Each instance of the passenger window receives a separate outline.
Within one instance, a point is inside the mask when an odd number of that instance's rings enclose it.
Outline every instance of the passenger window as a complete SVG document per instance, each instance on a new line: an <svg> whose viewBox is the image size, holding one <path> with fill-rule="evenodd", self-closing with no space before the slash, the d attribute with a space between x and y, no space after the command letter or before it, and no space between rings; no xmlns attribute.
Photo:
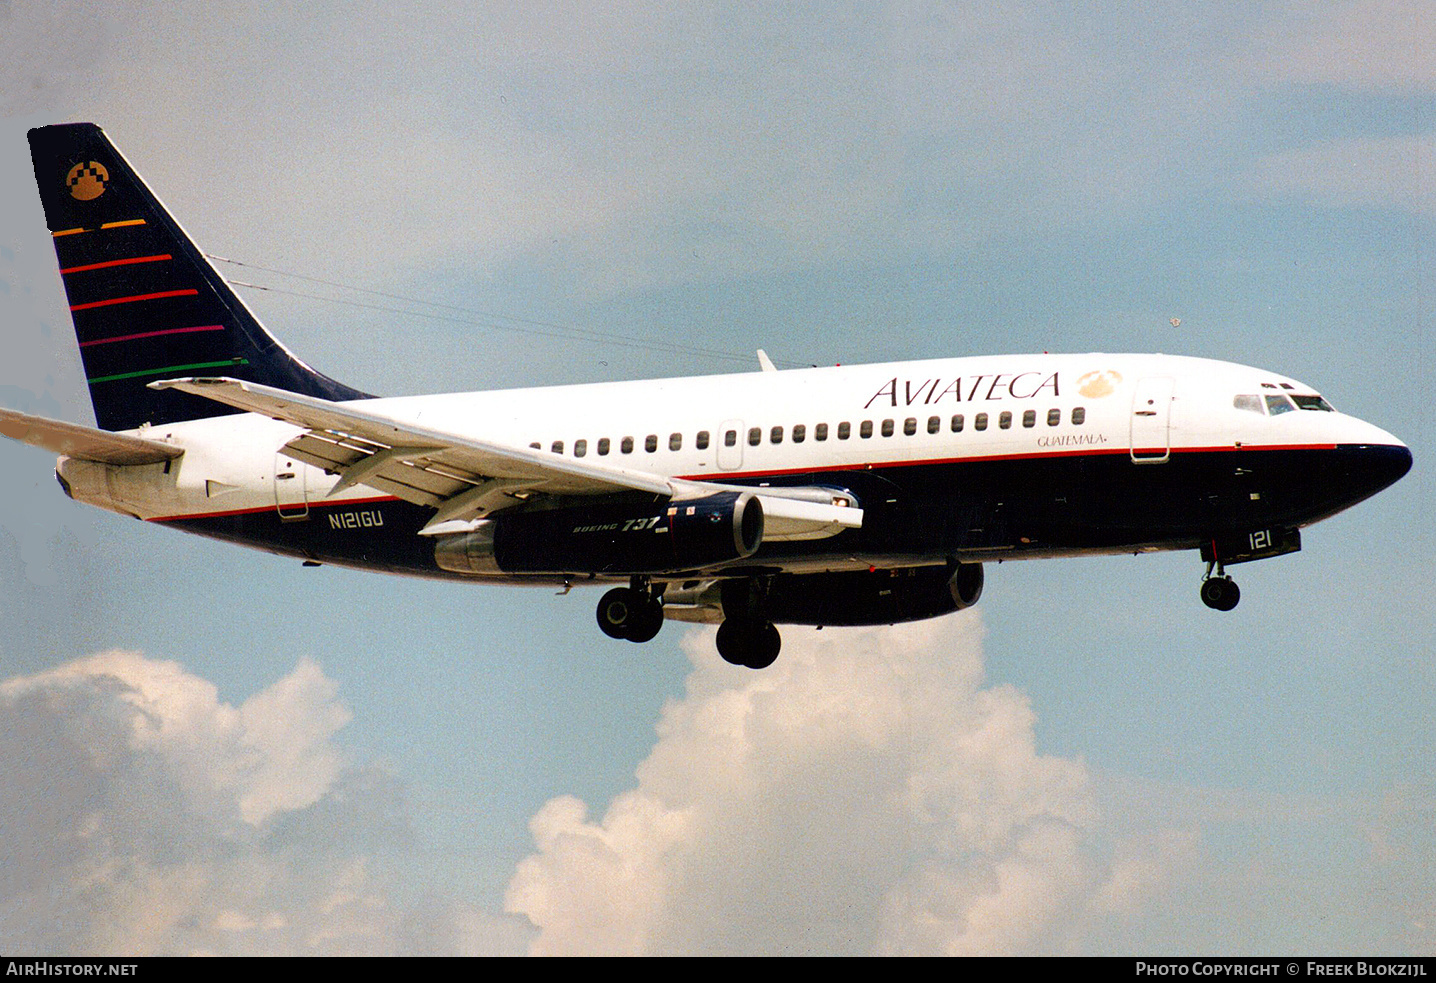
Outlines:
<svg viewBox="0 0 1436 983"><path fill-rule="evenodd" d="M907 418L904 423L904 434L908 436L916 435L917 430L917 420L914 418Z"/></svg>
<svg viewBox="0 0 1436 983"><path fill-rule="evenodd" d="M885 419L882 424L882 435L885 437L891 437L894 432L894 421L891 419Z"/></svg>
<svg viewBox="0 0 1436 983"><path fill-rule="evenodd" d="M1264 409L1260 396L1253 394L1236 395L1233 399L1233 405L1236 409L1264 415Z"/></svg>
<svg viewBox="0 0 1436 983"><path fill-rule="evenodd" d="M761 428L757 427L752 427L748 433L748 443L752 446L757 446L761 444L762 434Z"/></svg>
<svg viewBox="0 0 1436 983"><path fill-rule="evenodd" d="M681 449L682 445L682 433L671 433L669 440L669 447L670 451L677 451Z"/></svg>
<svg viewBox="0 0 1436 983"><path fill-rule="evenodd" d="M697 449L704 450L708 448L710 441L710 433L705 430L699 432L696 436L695 444Z"/></svg>
<svg viewBox="0 0 1436 983"><path fill-rule="evenodd" d="M1061 413L1060 409L1055 408L1048 410L1047 419L1047 426L1059 426L1061 419Z"/></svg>
<svg viewBox="0 0 1436 983"><path fill-rule="evenodd" d="M794 443L803 443L806 437L806 426L801 424L793 426L792 433L792 439Z"/></svg>
<svg viewBox="0 0 1436 983"><path fill-rule="evenodd" d="M1082 425L1085 421L1085 407L1077 407L1072 410L1071 421L1073 425Z"/></svg>
<svg viewBox="0 0 1436 983"><path fill-rule="evenodd" d="M574 444L574 455L577 457L582 457L586 456L587 448L587 440L576 440Z"/></svg>
<svg viewBox="0 0 1436 983"><path fill-rule="evenodd" d="M773 426L770 431L770 442L774 444L780 444L783 442L784 430L783 426Z"/></svg>
<svg viewBox="0 0 1436 983"><path fill-rule="evenodd" d="M597 444L597 453L601 456L609 455L611 443L609 438L600 438Z"/></svg>
<svg viewBox="0 0 1436 983"><path fill-rule="evenodd" d="M1008 411L1003 411L999 417L999 427L1004 430L1009 429L1012 423L1012 413Z"/></svg>
<svg viewBox="0 0 1436 983"><path fill-rule="evenodd" d="M929 418L927 426L927 432L930 434L937 434L941 428L941 417L934 416Z"/></svg>
<svg viewBox="0 0 1436 983"><path fill-rule="evenodd" d="M1031 428L1035 426L1036 418L1036 414L1035 410L1028 410L1024 412L1022 424L1024 428Z"/></svg>
<svg viewBox="0 0 1436 983"><path fill-rule="evenodd" d="M850 438L851 428L849 422L841 422L838 427L837 435L839 440L846 440Z"/></svg>
<svg viewBox="0 0 1436 983"><path fill-rule="evenodd" d="M564 449L564 441L554 441L551 447L552 453L558 454L562 454Z"/></svg>
<svg viewBox="0 0 1436 983"><path fill-rule="evenodd" d="M731 430L726 431L724 437L724 446L728 447L732 447L736 446L737 440L737 430Z"/></svg>
<svg viewBox="0 0 1436 983"><path fill-rule="evenodd" d="M623 454L628 454L633 452L634 448L634 438L630 436L625 436L621 442L620 449Z"/></svg>
<svg viewBox="0 0 1436 983"><path fill-rule="evenodd" d="M951 420L951 430L955 433L964 431L964 414L955 414Z"/></svg>
<svg viewBox="0 0 1436 983"><path fill-rule="evenodd" d="M1282 395L1266 395L1265 400L1270 415L1275 416L1288 412L1295 411L1295 407Z"/></svg>
<svg viewBox="0 0 1436 983"><path fill-rule="evenodd" d="M977 414L974 419L974 429L978 431L986 431L988 423L988 415L985 411Z"/></svg>
<svg viewBox="0 0 1436 983"><path fill-rule="evenodd" d="M814 437L815 441L826 441L828 434L828 426L825 422L815 425L814 432Z"/></svg>
<svg viewBox="0 0 1436 983"><path fill-rule="evenodd" d="M865 439L871 438L873 434L873 424L871 420L863 421L860 427L860 436Z"/></svg>
<svg viewBox="0 0 1436 983"><path fill-rule="evenodd" d="M645 450L650 453L656 452L658 444L658 439L656 434L649 434L645 439Z"/></svg>

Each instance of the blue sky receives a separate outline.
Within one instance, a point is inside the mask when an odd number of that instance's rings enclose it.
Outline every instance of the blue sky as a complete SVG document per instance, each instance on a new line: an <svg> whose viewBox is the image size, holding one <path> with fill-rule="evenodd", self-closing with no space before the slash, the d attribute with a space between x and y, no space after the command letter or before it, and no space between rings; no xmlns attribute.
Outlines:
<svg viewBox="0 0 1436 983"><path fill-rule="evenodd" d="M586 5L230 7L119 3L82 17L50 4L0 3L0 315L9 344L0 371L0 405L88 423L91 415L23 137L30 125L87 118L101 124L205 250L247 262L482 312L443 321L248 289L244 296L285 343L323 371L370 392L398 394L733 371L757 346L794 365L1023 351L1159 351L1230 359L1289 373L1411 444L1417 466L1397 487L1307 532L1303 553L1237 568L1243 604L1225 617L1199 604L1197 557L1182 554L993 566L977 610L906 630L787 632L783 658L758 677L719 664L704 633L673 624L641 649L598 636L592 596L406 581L281 561L87 510L61 497L43 451L0 446L0 696L3 784L23 790L0 814L11 874L0 873L0 941L50 951L721 952L1429 952L1436 947L1432 483L1432 237L1436 220L1436 17L1425 3L1236 4ZM413 307L249 269L236 277L307 294ZM618 334L640 345L597 344L516 319ZM660 350L664 341L736 354L738 360Z"/></svg>

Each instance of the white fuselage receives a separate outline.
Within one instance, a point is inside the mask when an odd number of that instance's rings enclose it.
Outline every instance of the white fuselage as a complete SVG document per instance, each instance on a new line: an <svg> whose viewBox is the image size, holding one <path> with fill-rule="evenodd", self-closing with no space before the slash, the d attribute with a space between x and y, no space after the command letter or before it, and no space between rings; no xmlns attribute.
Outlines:
<svg viewBox="0 0 1436 983"><path fill-rule="evenodd" d="M1085 354L996 356L365 400L375 410L433 428L662 474L718 481L921 463L1121 453L1137 464L1161 465L1173 454L1219 448L1315 448L1346 444L1402 444L1388 432L1339 412L1289 410L1278 415L1234 407L1234 396L1316 396L1314 389L1281 375L1236 364L1178 356ZM290 507L323 501L339 478L285 456L280 448L300 432L297 426L241 413L130 431L186 449L172 466L116 468L81 461L63 460L61 470L75 497L111 510L158 520ZM361 485L346 489L328 502L361 502L383 497ZM1171 395L1142 415L1148 390Z"/></svg>

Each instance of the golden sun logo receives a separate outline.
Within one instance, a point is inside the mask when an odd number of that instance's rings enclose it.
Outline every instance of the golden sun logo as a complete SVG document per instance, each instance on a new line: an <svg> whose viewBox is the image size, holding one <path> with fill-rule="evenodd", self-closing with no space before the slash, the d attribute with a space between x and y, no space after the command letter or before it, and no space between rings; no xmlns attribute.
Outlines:
<svg viewBox="0 0 1436 983"><path fill-rule="evenodd" d="M1087 373L1078 379L1078 393L1089 398L1100 398L1111 395L1122 382L1122 376L1114 370L1102 370Z"/></svg>
<svg viewBox="0 0 1436 983"><path fill-rule="evenodd" d="M68 173L66 181L71 196L80 201L89 201L99 197L105 190L108 179L108 172L99 162L91 161L75 165Z"/></svg>

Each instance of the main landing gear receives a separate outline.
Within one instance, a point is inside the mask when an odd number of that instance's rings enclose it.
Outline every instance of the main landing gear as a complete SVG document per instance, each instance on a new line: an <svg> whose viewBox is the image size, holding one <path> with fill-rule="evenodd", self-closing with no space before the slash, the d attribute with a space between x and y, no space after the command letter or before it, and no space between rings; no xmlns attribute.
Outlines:
<svg viewBox="0 0 1436 983"><path fill-rule="evenodd" d="M604 594L598 605L596 614L599 627L608 637L640 643L652 640L663 626L664 618L660 593L653 591L646 578L634 577L628 588L615 588Z"/></svg>
<svg viewBox="0 0 1436 983"><path fill-rule="evenodd" d="M753 578L724 581L722 607L725 617L717 632L717 649L722 658L731 664L754 669L763 669L773 664L782 648L780 632L764 613L766 585ZM647 577L632 577L629 586L609 590L599 601L596 614L600 629L609 637L640 643L652 640L663 626L662 585L655 591Z"/></svg>
<svg viewBox="0 0 1436 983"><path fill-rule="evenodd" d="M1225 571L1219 561L1210 561L1200 587L1200 595L1203 602L1210 608L1220 611L1230 611L1236 607L1240 599L1240 591L1237 585Z"/></svg>
<svg viewBox="0 0 1436 983"><path fill-rule="evenodd" d="M718 652L723 659L731 664L754 669L763 669L773 664L781 650L781 637L779 631L770 621L726 618L719 627L716 640Z"/></svg>
<svg viewBox="0 0 1436 983"><path fill-rule="evenodd" d="M766 614L769 580L751 577L724 581L722 585L721 604L725 617L718 631L716 642L719 655L730 664L763 670L774 663L781 649L781 635Z"/></svg>

